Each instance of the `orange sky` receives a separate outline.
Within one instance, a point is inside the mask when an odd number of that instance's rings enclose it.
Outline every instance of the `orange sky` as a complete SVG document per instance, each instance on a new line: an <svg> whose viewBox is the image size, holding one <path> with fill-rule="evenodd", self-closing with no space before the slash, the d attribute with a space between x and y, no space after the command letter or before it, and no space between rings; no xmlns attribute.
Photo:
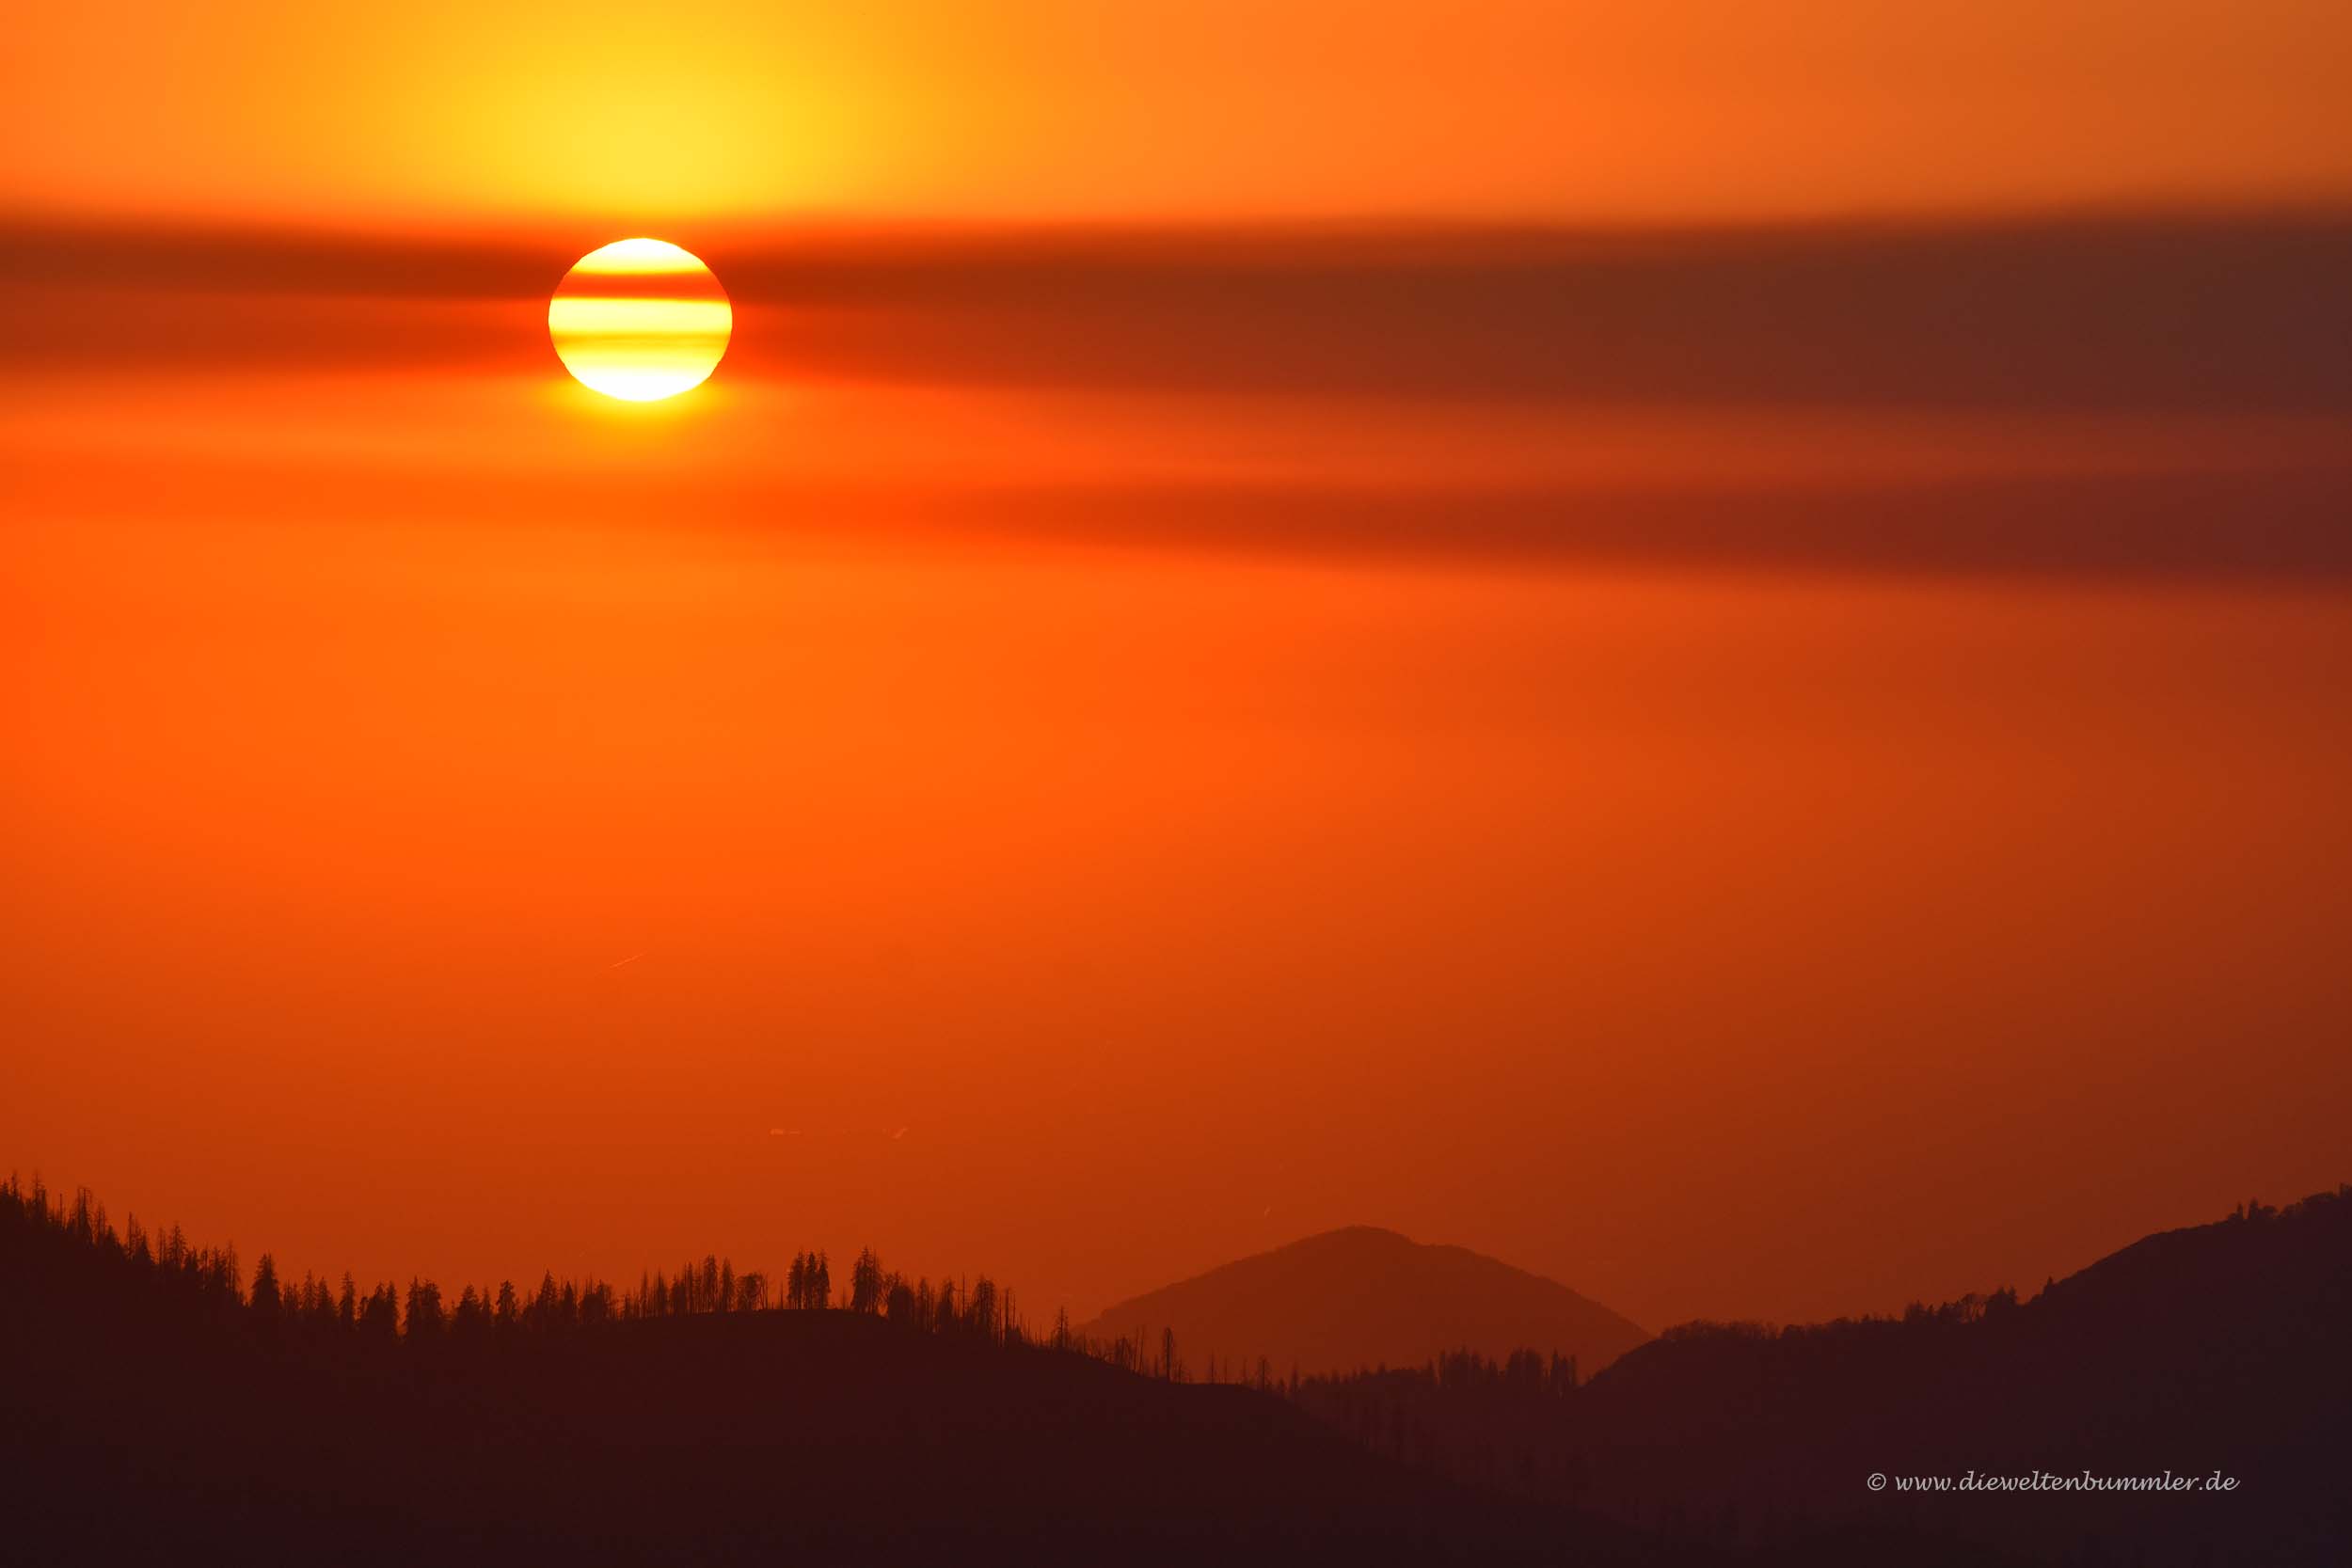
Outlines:
<svg viewBox="0 0 2352 1568"><path fill-rule="evenodd" d="M1113 6L1027 0L1009 3L478 5L425 0L397 7L242 4L152 8L51 7L19 22L0 96L0 175L15 202L51 209L350 221L493 219L554 213L624 224L817 212L914 220L1163 216L1457 215L1675 219L2129 202L2322 200L2352 195L2352 130L2340 107L2352 21L2330 0L1820 0L1792 7L1706 0L1650 6L1493 0L1441 6L1333 0L1157 0Z"/></svg>
<svg viewBox="0 0 2352 1568"><path fill-rule="evenodd" d="M2060 1273L2145 1231L2344 1180L2352 693L2347 176L2342 7L1923 7L1018 8L785 11L164 8L133 24L52 8L5 64L8 310L0 382L0 1160L304 1266L451 1281L875 1244L895 1263L1007 1275L1038 1312L1076 1311L1320 1227L1379 1223L1545 1271L1641 1321L1853 1312ZM729 358L688 399L623 409L567 381L546 342L546 292L590 245L650 230L704 254L735 301Z"/></svg>

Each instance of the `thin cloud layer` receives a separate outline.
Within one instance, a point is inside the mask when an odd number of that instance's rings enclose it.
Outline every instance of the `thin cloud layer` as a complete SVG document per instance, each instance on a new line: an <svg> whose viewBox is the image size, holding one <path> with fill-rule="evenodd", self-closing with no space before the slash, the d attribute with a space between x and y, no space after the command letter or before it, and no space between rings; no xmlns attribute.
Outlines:
<svg viewBox="0 0 2352 1568"><path fill-rule="evenodd" d="M697 237L737 303L768 330L745 332L736 373L1031 386L1577 401L1887 403L1933 406L2333 411L2352 406L2352 214L2268 217L2179 216L1947 227L1837 227L1607 235L1470 230L1150 231ZM202 360L226 370L294 358L459 367L536 353L542 323L526 308L544 298L588 235L492 241L22 227L0 240L5 279L21 300L10 358L119 363Z"/></svg>
<svg viewBox="0 0 2352 1568"><path fill-rule="evenodd" d="M699 243L737 303L739 325L711 405L625 469L578 419L552 420L518 388L558 376L542 302L578 238L405 240L257 232L20 228L4 249L18 318L3 354L23 370L139 387L136 408L103 392L85 444L104 456L103 483L49 464L32 490L51 508L297 504L354 516L553 509L566 517L675 515L715 526L1391 560L1618 561L1703 566L2332 581L2352 571L2352 467L2330 433L2352 399L2352 214L1597 235L1460 230L746 234ZM392 410L267 392L277 378L382 378ZM19 429L29 453L62 451L83 426L51 410Z"/></svg>

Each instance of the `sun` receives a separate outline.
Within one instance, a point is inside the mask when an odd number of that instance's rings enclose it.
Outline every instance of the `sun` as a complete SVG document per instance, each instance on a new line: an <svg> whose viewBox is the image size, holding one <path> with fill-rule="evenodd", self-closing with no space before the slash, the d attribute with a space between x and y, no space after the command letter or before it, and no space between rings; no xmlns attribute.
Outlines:
<svg viewBox="0 0 2352 1568"><path fill-rule="evenodd" d="M732 307L717 278L702 261L682 247L658 239L629 237L605 245L582 257L563 278L548 305L548 326L555 351L574 378L595 390L628 402L649 402L672 397L700 385L712 373L727 348L732 333Z"/></svg>

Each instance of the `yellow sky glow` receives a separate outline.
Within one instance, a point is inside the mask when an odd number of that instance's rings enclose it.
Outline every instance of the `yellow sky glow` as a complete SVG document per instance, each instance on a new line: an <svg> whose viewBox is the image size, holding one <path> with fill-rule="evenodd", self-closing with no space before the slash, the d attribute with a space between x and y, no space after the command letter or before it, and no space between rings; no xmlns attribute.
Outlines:
<svg viewBox="0 0 2352 1568"><path fill-rule="evenodd" d="M132 26L110 8L46 8L22 20L0 85L0 181L31 209L342 222L552 217L611 224L830 213L894 221L1386 215L1650 221L2167 202L2334 200L2352 193L2352 125L2340 105L2352 8L2312 0L1819 0L1794 8L1699 0L1632 8L1581 0L1469 0L1463 4L1143 0L1109 8L1047 1L886 0L850 9L691 0L660 10L583 0L484 8L434 0L393 10L233 0L202 8L157 8Z"/></svg>

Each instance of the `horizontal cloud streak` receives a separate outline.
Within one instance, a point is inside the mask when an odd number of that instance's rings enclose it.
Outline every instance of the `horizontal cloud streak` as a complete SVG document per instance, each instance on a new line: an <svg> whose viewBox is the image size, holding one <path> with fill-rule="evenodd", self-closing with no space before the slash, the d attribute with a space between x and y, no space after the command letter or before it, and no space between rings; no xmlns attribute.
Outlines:
<svg viewBox="0 0 2352 1568"><path fill-rule="evenodd" d="M1629 235L1453 230L740 235L701 245L735 298L737 329L718 383L667 439L620 441L590 413L558 405L545 298L580 238L441 242L22 227L4 235L15 406L0 442L27 507L61 515L309 510L323 515L608 518L965 543L1021 541L1363 559L2270 581L2352 580L2352 454L2337 433L2352 391L2352 214ZM54 375L89 389L33 392Z"/></svg>
<svg viewBox="0 0 2352 1568"><path fill-rule="evenodd" d="M2352 586L2352 474L2340 467L2220 473L2040 475L1843 484L1565 486L1502 489L1142 482L964 486L831 484L733 471L688 483L655 474L491 474L377 466L179 462L161 468L117 467L36 503L48 515L217 517L304 512L332 522L477 518L490 526L533 517L551 527L646 525L840 542L863 549L981 550L1041 546L1414 565L1569 567L1588 565L2129 582Z"/></svg>
<svg viewBox="0 0 2352 1568"><path fill-rule="evenodd" d="M1931 407L2328 412L2352 408L2352 214L2254 217L2184 216L1915 228L1857 226L1617 235L1487 230L1087 232L1039 234L739 236L701 245L744 314L731 373L958 385L1568 402L1860 404ZM543 352L536 313L504 309L545 298L577 241L382 241L318 236L21 228L0 239L18 313L7 356L58 365L216 364L523 365Z"/></svg>

